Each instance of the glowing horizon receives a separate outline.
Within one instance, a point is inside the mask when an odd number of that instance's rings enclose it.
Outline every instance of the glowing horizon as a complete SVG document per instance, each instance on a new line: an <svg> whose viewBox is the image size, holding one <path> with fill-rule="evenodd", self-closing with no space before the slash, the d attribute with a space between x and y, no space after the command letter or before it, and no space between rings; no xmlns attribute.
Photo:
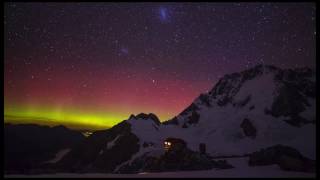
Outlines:
<svg viewBox="0 0 320 180"><path fill-rule="evenodd" d="M124 120L127 120L131 114L136 114L140 113L140 112L134 113L129 114L124 112L108 112L106 111L102 112L95 111L97 112L90 111L76 110L69 108L66 109L58 108L36 106L10 105L5 105L4 120L5 123L20 124L37 124L53 126L58 125L63 125L69 128L74 129L83 129L96 130L107 129ZM160 115L155 113L161 121L168 120L172 116L164 115ZM142 113L154 113L152 112L141 112Z"/></svg>

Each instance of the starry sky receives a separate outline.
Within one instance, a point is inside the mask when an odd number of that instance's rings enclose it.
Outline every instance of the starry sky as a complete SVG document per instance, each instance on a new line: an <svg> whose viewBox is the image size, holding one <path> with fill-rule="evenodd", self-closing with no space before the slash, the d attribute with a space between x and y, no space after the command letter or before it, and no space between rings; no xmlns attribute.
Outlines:
<svg viewBox="0 0 320 180"><path fill-rule="evenodd" d="M314 3L113 3L77 3L5 3L4 14L4 98L5 122L17 123L62 124L72 128L102 129L110 127L134 114L142 112L155 114L163 121L175 116L190 104L198 95L211 89L223 75L243 70L259 64L269 64L283 68L308 67L315 68L316 8Z"/></svg>

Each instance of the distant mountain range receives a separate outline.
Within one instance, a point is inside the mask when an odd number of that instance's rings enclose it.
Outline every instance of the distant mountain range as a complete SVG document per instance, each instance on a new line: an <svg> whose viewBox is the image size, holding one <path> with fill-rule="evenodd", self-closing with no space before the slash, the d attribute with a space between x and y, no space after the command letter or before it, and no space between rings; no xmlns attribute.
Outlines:
<svg viewBox="0 0 320 180"><path fill-rule="evenodd" d="M5 125L5 173L75 172L131 173L150 171L165 171L233 168L232 164L225 161L215 161L214 157L225 157L248 156L252 165L277 164L284 170L305 171L310 172L314 171L314 162L316 154L316 127L316 100L315 71L309 68L283 69L267 65L259 65L241 72L226 75L207 93L202 94L194 100L192 104L174 118L161 123L155 114L142 114L132 116L109 129L97 131L86 137L79 132L73 131L60 126L52 128L34 125ZM180 139L186 143L186 147L164 151L164 141L170 137ZM201 152L199 148L201 143L205 148L205 153Z"/></svg>
<svg viewBox="0 0 320 180"><path fill-rule="evenodd" d="M85 140L85 137L79 132L68 129L63 126L59 126L53 127L36 125L32 124L21 124L19 125L5 124L4 129L4 143L5 141L4 152L5 172L20 173L27 173L30 169L34 169L42 167L43 163L51 159L54 159L57 152L64 149L73 148L77 144Z"/></svg>

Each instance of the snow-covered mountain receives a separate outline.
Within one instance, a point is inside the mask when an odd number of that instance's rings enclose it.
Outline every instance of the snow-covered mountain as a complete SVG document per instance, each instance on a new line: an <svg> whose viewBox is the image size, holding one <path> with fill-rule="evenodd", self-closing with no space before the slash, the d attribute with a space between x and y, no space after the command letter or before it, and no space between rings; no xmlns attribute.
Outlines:
<svg viewBox="0 0 320 180"><path fill-rule="evenodd" d="M315 72L307 68L282 70L273 66L264 66L260 65L250 69L239 73L235 73L224 76L211 91L196 98L192 104L181 113L173 119L163 123L165 126L161 127L162 134L166 136L177 136L186 140L192 149L197 149L199 142L207 143L208 152L214 155L223 155L242 154L251 152L259 148L270 146L276 144L282 144L289 145L297 149L310 158L315 158L315 135L316 105ZM308 142L304 141L308 138Z"/></svg>
<svg viewBox="0 0 320 180"><path fill-rule="evenodd" d="M315 72L309 68L291 69L284 70L273 66L264 66L260 65L242 72L225 75L208 93L201 94L193 103L182 112L171 120L161 123L155 115L142 113L136 116L132 115L126 120L110 129L93 133L80 148L72 150L61 162L68 162L68 167L80 166L105 172L119 172L121 168L135 164L143 157L159 157L164 154L163 141L169 137L180 138L187 142L187 147L194 151L199 151L199 143L206 143L207 154L214 156L243 155L278 144L286 145L295 148L308 158L315 159L315 111L315 98L316 94L315 83Z"/></svg>
<svg viewBox="0 0 320 180"><path fill-rule="evenodd" d="M303 156L315 160L316 144L315 140L316 102L315 71L309 68L289 69L281 69L273 66L259 65L241 72L226 75L207 93L202 94L193 101L191 105L174 118L161 123L155 114L143 114L133 115L110 129L95 132L69 151L57 162L52 163L58 172L101 172L108 173L139 172L145 168L151 158L163 159L165 152L163 143L166 138L171 137L183 139L186 143L188 148L194 152L199 152L200 143L206 144L206 152L211 156L240 156L258 151L262 148L270 147L279 144L297 149Z"/></svg>

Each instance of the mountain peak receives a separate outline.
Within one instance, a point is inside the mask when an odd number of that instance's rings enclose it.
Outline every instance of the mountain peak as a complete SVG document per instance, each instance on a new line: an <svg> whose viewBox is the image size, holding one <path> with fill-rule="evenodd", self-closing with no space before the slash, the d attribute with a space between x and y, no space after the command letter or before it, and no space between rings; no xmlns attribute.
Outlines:
<svg viewBox="0 0 320 180"><path fill-rule="evenodd" d="M136 116L132 114L129 118L130 119L141 119L146 120L150 119L152 120L158 125L160 124L160 120L159 119L155 114L151 113L147 114L145 113L141 113L137 115Z"/></svg>
<svg viewBox="0 0 320 180"><path fill-rule="evenodd" d="M249 108L248 115L252 112L258 111L277 117L279 116L290 117L290 122L294 122L294 125L301 126L306 123L313 122L313 119L307 118L308 120L301 118L297 114L301 113L310 106L313 104L309 98L315 98L315 83L314 70L308 67L289 69L283 69L270 65L263 65L261 64L240 72L228 74L221 78L215 86L207 93L200 94L193 102L176 117L167 121L164 124L184 125L186 122L185 128L190 120L190 119L194 119L199 112L205 109L209 109L213 110L219 108L226 107L229 105L236 109L242 108ZM257 107L259 110L250 111Z"/></svg>

